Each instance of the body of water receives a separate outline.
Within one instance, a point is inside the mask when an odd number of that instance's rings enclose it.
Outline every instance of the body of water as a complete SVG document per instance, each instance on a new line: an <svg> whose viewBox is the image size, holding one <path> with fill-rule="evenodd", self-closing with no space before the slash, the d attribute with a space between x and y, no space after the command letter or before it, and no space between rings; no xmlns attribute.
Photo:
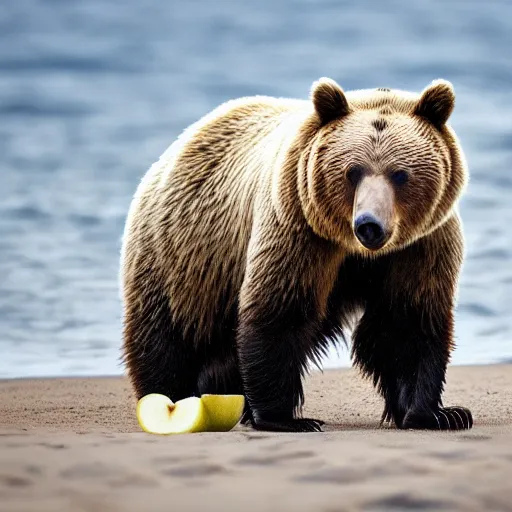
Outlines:
<svg viewBox="0 0 512 512"><path fill-rule="evenodd" d="M146 170L186 126L226 99L253 94L307 97L311 83L322 75L336 79L345 89L390 87L420 91L435 77L453 81L458 103L451 121L462 142L470 165L471 181L461 207L467 243L467 255L460 286L454 363L484 363L512 359L512 1L355 1L315 0L242 2L238 0L115 2L104 0L16 0L0 5L0 377L111 374L120 373L121 311L118 288L119 250L124 221L132 194ZM339 358L333 354L326 366L349 364L348 356L343 349Z"/></svg>

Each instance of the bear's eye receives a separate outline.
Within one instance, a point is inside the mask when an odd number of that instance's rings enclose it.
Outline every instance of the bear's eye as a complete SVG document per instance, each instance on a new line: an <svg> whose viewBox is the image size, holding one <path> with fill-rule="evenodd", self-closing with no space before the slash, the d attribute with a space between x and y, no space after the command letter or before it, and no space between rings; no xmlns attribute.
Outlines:
<svg viewBox="0 0 512 512"><path fill-rule="evenodd" d="M391 175L391 179L394 184L399 185L403 185L408 182L409 177L407 172L402 170L397 170L399 171L394 171Z"/></svg>
<svg viewBox="0 0 512 512"><path fill-rule="evenodd" d="M346 174L347 178L352 185L355 186L359 183L364 172L364 168L362 165L356 164L357 165L352 165L348 170Z"/></svg>

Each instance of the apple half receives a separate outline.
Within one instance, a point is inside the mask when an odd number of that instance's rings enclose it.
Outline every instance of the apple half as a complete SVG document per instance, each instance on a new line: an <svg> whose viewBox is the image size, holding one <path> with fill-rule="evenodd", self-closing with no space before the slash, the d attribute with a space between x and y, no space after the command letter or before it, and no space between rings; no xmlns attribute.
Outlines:
<svg viewBox="0 0 512 512"><path fill-rule="evenodd" d="M153 393L143 397L138 401L136 413L141 428L146 432L156 434L174 434L210 431L223 432L231 430L240 421L244 406L244 395L204 395L200 397L190 397L173 403L170 398L164 395Z"/></svg>
<svg viewBox="0 0 512 512"><path fill-rule="evenodd" d="M208 420L208 431L217 432L224 432L229 431L235 427L241 419L244 409L244 395L229 395L205 394L201 396Z"/></svg>

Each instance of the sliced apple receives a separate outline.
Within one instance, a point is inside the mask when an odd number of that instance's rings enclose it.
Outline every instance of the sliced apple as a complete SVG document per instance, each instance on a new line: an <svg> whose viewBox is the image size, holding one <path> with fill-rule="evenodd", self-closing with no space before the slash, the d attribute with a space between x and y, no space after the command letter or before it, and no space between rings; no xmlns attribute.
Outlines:
<svg viewBox="0 0 512 512"><path fill-rule="evenodd" d="M192 397L184 399L174 403L167 396L153 393L143 397L138 401L136 413L140 425L143 430L149 433L158 434L175 434L205 431L208 425L207 415L202 400L197 397Z"/></svg>
<svg viewBox="0 0 512 512"><path fill-rule="evenodd" d="M208 431L223 432L233 429L239 422L243 413L244 407L244 395L227 395L205 394L200 396L205 408L208 421Z"/></svg>

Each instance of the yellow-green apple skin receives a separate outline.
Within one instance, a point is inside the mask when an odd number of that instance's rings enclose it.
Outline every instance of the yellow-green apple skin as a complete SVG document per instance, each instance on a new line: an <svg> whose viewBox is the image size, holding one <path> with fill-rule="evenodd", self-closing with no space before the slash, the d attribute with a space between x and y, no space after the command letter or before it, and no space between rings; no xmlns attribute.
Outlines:
<svg viewBox="0 0 512 512"><path fill-rule="evenodd" d="M244 395L224 395L204 394L201 397L207 413L208 421L208 431L223 432L231 430L239 423L244 409Z"/></svg>

